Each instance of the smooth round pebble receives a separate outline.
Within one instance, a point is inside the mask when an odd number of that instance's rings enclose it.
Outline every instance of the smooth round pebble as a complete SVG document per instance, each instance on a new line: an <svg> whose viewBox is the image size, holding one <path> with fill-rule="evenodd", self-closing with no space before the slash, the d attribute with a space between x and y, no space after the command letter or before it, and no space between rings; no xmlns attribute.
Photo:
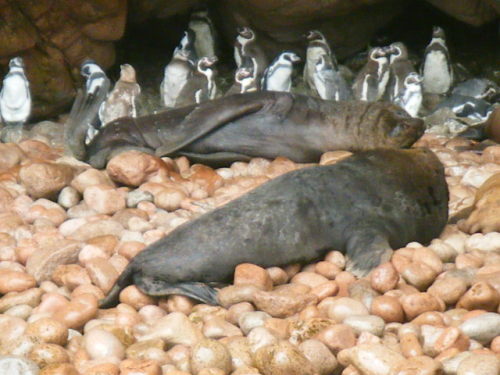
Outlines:
<svg viewBox="0 0 500 375"><path fill-rule="evenodd" d="M123 345L117 337L111 333L102 329L96 328L91 330L84 335L84 347L92 359L105 359L111 357L122 359L124 358L125 350Z"/></svg>
<svg viewBox="0 0 500 375"><path fill-rule="evenodd" d="M374 315L356 315L352 316L348 316L343 320L343 324L350 326L354 331L358 335L364 332L368 332L376 336L381 336L384 330L385 324L384 320L378 316Z"/></svg>
<svg viewBox="0 0 500 375"><path fill-rule="evenodd" d="M191 357L190 361L193 374L199 374L202 369L209 368L217 368L223 370L224 374L228 374L232 369L231 356L229 351L226 346L215 340L205 339L194 345L191 351Z"/></svg>

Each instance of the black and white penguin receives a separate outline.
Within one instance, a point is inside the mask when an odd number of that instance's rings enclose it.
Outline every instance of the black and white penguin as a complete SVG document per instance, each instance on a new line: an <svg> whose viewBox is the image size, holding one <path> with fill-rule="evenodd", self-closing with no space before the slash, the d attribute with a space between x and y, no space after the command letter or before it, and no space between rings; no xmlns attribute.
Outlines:
<svg viewBox="0 0 500 375"><path fill-rule="evenodd" d="M261 84L262 90L275 91L290 92L292 83L293 64L298 62L302 59L296 54L289 51L285 51L279 55L265 71Z"/></svg>
<svg viewBox="0 0 500 375"><path fill-rule="evenodd" d="M498 85L494 82L488 79L484 78L472 78L458 84L452 89L452 94L473 97L477 99L482 99L492 103L500 99L500 89Z"/></svg>
<svg viewBox="0 0 500 375"><path fill-rule="evenodd" d="M364 101L376 101L382 98L389 80L389 64L388 49L380 47L376 47L371 49L368 55L368 61L359 72L355 79L352 87L354 98Z"/></svg>
<svg viewBox="0 0 500 375"><path fill-rule="evenodd" d="M192 59L193 55L191 51L183 41L189 33L185 33L180 45L175 50L172 58L165 68L164 73L164 78L161 83L160 88L160 93L164 107L176 107L178 97L182 89L194 72L195 68L195 60ZM186 40L190 40L188 36Z"/></svg>
<svg viewBox="0 0 500 375"><path fill-rule="evenodd" d="M260 90L260 83L257 77L255 68L256 64L255 59L247 56L244 56L240 67L236 70L234 79L235 81L232 86L225 94L225 96L244 93L248 92L252 92Z"/></svg>
<svg viewBox="0 0 500 375"><path fill-rule="evenodd" d="M213 56L209 57L205 56L198 60L194 74L190 77L180 92L176 104L177 107L181 107L193 104L198 104L205 101L214 99L217 95L217 87L215 81L215 74L214 66L218 60L217 57Z"/></svg>
<svg viewBox="0 0 500 375"><path fill-rule="evenodd" d="M315 74L316 66L318 62L323 55L329 56L329 59L337 69L337 62L335 57L332 53L331 49L324 35L320 31L316 30L311 30L306 34L306 38L308 43L306 54L306 58L303 75L306 86L312 89L314 86L314 78Z"/></svg>
<svg viewBox="0 0 500 375"><path fill-rule="evenodd" d="M105 73L95 61L89 59L83 62L81 66L81 74L86 80L82 103L81 107L76 109L76 116L82 121L88 122L89 125L87 133L86 143L89 143L98 131L102 124L100 120L99 111L102 105L106 99L109 92L111 83ZM73 107L78 103L78 96L75 100Z"/></svg>
<svg viewBox="0 0 500 375"><path fill-rule="evenodd" d="M3 123L8 126L21 126L26 122L30 115L31 111L31 96L29 86L29 82L24 71L24 63L22 57L15 57L9 61L9 71L5 77L4 77L2 89L0 93L0 113Z"/></svg>
<svg viewBox="0 0 500 375"><path fill-rule="evenodd" d="M120 77L113 89L109 94L105 102L101 106L99 112L99 116L102 126L120 117L137 117L136 104L136 99L140 93L141 89L136 80L136 73L134 68L128 64L124 64L120 66Z"/></svg>
<svg viewBox="0 0 500 375"><path fill-rule="evenodd" d="M394 103L398 105L404 109L413 117L417 117L419 111L422 104L423 97L422 94L422 77L418 74L414 72L410 72L404 81L404 90L400 92L398 96L394 99Z"/></svg>
<svg viewBox="0 0 500 375"><path fill-rule="evenodd" d="M255 72L259 80L262 76L269 63L266 55L264 51L258 43L255 32L250 28L245 26L237 29L238 33L234 48L234 56L238 69L241 65L243 60L243 56L247 56L255 60Z"/></svg>
<svg viewBox="0 0 500 375"><path fill-rule="evenodd" d="M386 90L387 98L392 101L405 89L404 82L405 78L411 73L417 71L408 56L408 51L406 46L401 42L397 42L391 44L387 49L390 55L390 62L389 67L390 75Z"/></svg>
<svg viewBox="0 0 500 375"><path fill-rule="evenodd" d="M444 94L449 91L453 83L453 71L447 46L445 34L443 29L437 26L434 26L431 42L429 44L426 48L421 69L421 73L423 77L423 86L424 92L434 94Z"/></svg>
<svg viewBox="0 0 500 375"><path fill-rule="evenodd" d="M465 117L471 120L479 122L485 121L489 117L495 106L482 99L478 99L473 97L456 94L453 94L441 102L436 106L435 111L444 108L450 108L454 112L457 117Z"/></svg>
<svg viewBox="0 0 500 375"><path fill-rule="evenodd" d="M194 49L198 57L202 57L206 56L211 57L217 55L217 42L216 44L217 37L216 30L210 17L207 9L200 9L191 13L190 19L188 27L194 34Z"/></svg>
<svg viewBox="0 0 500 375"><path fill-rule="evenodd" d="M333 64L329 55L321 55L315 66L315 70L313 79L314 81L314 87L313 89L322 99L339 101L340 100L348 100L351 98L352 94L347 83L343 77Z"/></svg>

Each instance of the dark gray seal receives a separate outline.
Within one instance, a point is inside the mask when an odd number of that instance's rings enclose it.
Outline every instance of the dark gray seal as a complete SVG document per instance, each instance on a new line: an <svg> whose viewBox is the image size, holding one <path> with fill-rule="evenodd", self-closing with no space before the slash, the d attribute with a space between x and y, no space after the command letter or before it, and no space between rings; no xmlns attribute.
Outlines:
<svg viewBox="0 0 500 375"><path fill-rule="evenodd" d="M185 295L210 304L217 304L216 292L213 286L230 280L237 264L248 262L264 267L281 266L292 263L306 263L320 259L329 250L336 249L345 253L349 260L348 269L358 275L364 275L380 263L388 260L392 249L399 248L412 241L427 243L439 235L446 224L448 216L448 193L443 166L435 155L427 149L396 150L380 149L358 153L334 165L310 167L290 172L266 183L245 195L182 225L165 237L152 244L132 259L109 294L101 303L104 308L117 302L119 292L131 282L148 295L161 296L172 294Z"/></svg>
<svg viewBox="0 0 500 375"><path fill-rule="evenodd" d="M422 120L410 117L404 110L394 104L378 102L370 103L359 101L333 102L305 96L278 92L254 92L225 97L191 106L137 118L122 118L105 126L87 147L79 135L87 132L69 130L69 147L76 157L87 161L96 168L102 168L111 157L124 150L135 149L151 153L155 152L157 156L174 156L185 155L192 161L214 166L223 166L235 161L247 161L253 157L263 157L273 159L278 156L284 156L296 162L317 162L323 152L335 150L361 151L381 147L402 148L409 147L423 134L424 125Z"/></svg>

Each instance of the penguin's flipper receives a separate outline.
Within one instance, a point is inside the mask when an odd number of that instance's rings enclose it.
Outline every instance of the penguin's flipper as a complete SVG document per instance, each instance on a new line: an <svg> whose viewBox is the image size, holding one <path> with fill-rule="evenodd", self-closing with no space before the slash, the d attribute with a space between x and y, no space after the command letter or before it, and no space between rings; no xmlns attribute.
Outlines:
<svg viewBox="0 0 500 375"><path fill-rule="evenodd" d="M471 126L457 135L459 137L465 138L470 140L481 141L482 141L488 138L487 134L486 133L486 124L484 123L479 125L473 126Z"/></svg>
<svg viewBox="0 0 500 375"><path fill-rule="evenodd" d="M237 161L244 161L246 162L251 160L252 156L247 155L238 153L230 152L219 152L207 154L200 154L181 151L177 154L187 157L192 163L199 163L207 165L214 167L223 167Z"/></svg>
<svg viewBox="0 0 500 375"><path fill-rule="evenodd" d="M265 98L260 100L252 100L246 95L233 95L216 100L204 102L195 108L180 124L173 126L160 129L162 144L156 151L157 156L165 156L173 153L179 150L210 132L222 126L243 116L259 111L266 103Z"/></svg>
<svg viewBox="0 0 500 375"><path fill-rule="evenodd" d="M136 280L137 287L150 296L154 296L161 297L174 294L186 296L210 305L218 305L217 295L217 291L212 287L206 284L199 282L192 282L176 283L174 284L165 282L165 281L148 277L141 277Z"/></svg>

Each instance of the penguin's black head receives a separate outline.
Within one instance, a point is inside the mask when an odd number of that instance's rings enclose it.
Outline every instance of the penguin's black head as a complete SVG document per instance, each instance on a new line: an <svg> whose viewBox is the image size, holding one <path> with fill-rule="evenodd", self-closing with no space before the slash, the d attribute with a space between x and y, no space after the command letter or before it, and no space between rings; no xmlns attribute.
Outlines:
<svg viewBox="0 0 500 375"><path fill-rule="evenodd" d="M325 40L325 38L323 34L318 30L310 30L305 36L308 41L321 40Z"/></svg>
<svg viewBox="0 0 500 375"><path fill-rule="evenodd" d="M392 55L392 59L397 58L407 58L408 54L406 46L401 42L394 42L396 43L392 43L389 47L390 54Z"/></svg>
<svg viewBox="0 0 500 375"><path fill-rule="evenodd" d="M406 76L404 81L405 85L418 84L420 84L423 80L423 79L419 74L415 72L411 72Z"/></svg>
<svg viewBox="0 0 500 375"><path fill-rule="evenodd" d="M9 63L9 68L24 68L24 63L22 58L20 57L14 57L16 58L12 58Z"/></svg>
<svg viewBox="0 0 500 375"><path fill-rule="evenodd" d="M238 34L244 38L247 39L253 39L255 35L253 30L249 27L245 26L243 27L239 27L237 30Z"/></svg>
<svg viewBox="0 0 500 375"><path fill-rule="evenodd" d="M432 37L434 38L445 39L445 33L443 29L442 28L438 26L434 26L433 29Z"/></svg>
<svg viewBox="0 0 500 375"><path fill-rule="evenodd" d="M205 70L206 68L210 68L218 62L218 58L215 56L209 56L211 57L206 56L199 59L198 64L198 69L201 70Z"/></svg>
<svg viewBox="0 0 500 375"><path fill-rule="evenodd" d="M384 48L380 47L376 47L371 50L369 55L372 60L375 60L386 57L387 53L386 49L385 51L385 46Z"/></svg>
<svg viewBox="0 0 500 375"><path fill-rule="evenodd" d="M284 51L281 56L284 60L288 61L293 64L293 63L300 62L301 60L299 56L294 53L290 51Z"/></svg>
<svg viewBox="0 0 500 375"><path fill-rule="evenodd" d="M95 61L91 59L86 59L81 65L81 75L87 78L89 77L91 73L91 69L92 65L96 65Z"/></svg>

